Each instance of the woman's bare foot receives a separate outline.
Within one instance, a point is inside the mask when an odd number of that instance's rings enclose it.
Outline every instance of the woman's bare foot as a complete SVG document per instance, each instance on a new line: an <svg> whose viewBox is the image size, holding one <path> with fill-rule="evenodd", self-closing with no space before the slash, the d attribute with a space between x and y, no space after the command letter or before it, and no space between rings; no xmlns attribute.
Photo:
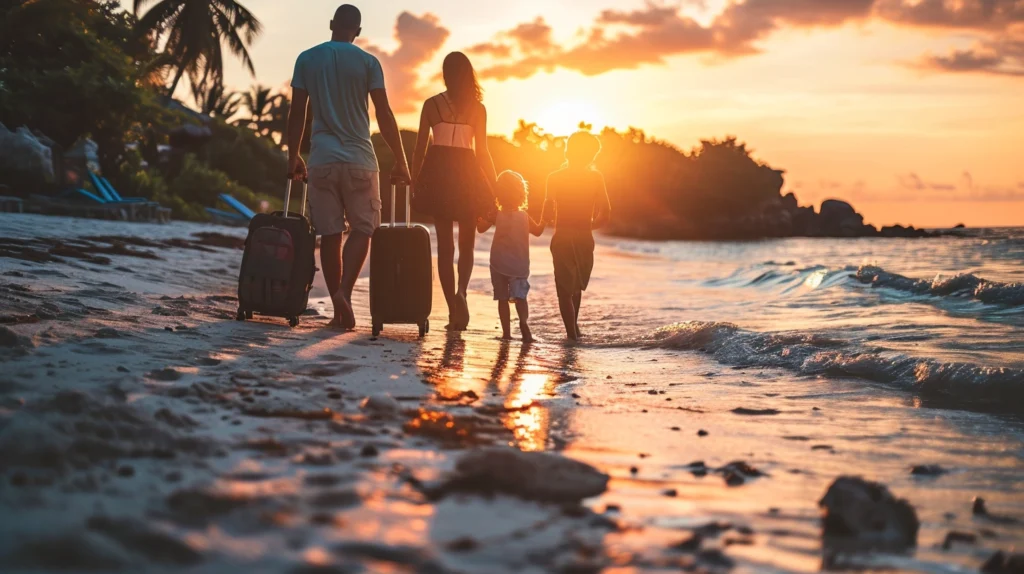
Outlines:
<svg viewBox="0 0 1024 574"><path fill-rule="evenodd" d="M351 330L355 328L356 322L352 308L350 304L343 295L339 293L331 297L335 310L335 316L329 324L329 326L340 328L344 330Z"/></svg>
<svg viewBox="0 0 1024 574"><path fill-rule="evenodd" d="M532 332L527 324L520 322L520 328L522 335L522 340L524 344L532 343L534 340L532 336Z"/></svg>
<svg viewBox="0 0 1024 574"><path fill-rule="evenodd" d="M578 338L583 336L583 335L582 331L581 331L579 323L577 322L575 326L577 339Z"/></svg>

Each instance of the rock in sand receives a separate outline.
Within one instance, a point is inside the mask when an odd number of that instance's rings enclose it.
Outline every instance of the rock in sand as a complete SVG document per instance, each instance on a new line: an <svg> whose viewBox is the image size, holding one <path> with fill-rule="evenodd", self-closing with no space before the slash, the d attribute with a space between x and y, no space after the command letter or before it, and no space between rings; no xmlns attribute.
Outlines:
<svg viewBox="0 0 1024 574"><path fill-rule="evenodd" d="M367 397L362 400L359 407L365 411L377 414L390 415L400 413L401 407L397 400L386 394L375 394Z"/></svg>
<svg viewBox="0 0 1024 574"><path fill-rule="evenodd" d="M609 476L589 465L557 454L544 452L527 452L501 447L488 447L470 451L463 455L457 463L454 471L433 493L440 496L452 492L476 492L488 494L505 494L529 500L559 503L572 503L601 494L606 490Z"/></svg>
<svg viewBox="0 0 1024 574"><path fill-rule="evenodd" d="M843 476L836 479L818 504L826 511L823 520L823 536L829 541L838 541L861 548L902 549L915 546L920 525L914 508L904 499L896 499L884 485L854 477Z"/></svg>

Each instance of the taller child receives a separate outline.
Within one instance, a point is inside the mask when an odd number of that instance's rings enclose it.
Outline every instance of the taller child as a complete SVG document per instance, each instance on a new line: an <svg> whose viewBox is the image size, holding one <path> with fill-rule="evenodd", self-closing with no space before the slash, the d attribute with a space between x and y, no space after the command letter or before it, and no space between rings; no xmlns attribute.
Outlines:
<svg viewBox="0 0 1024 574"><path fill-rule="evenodd" d="M602 174L594 166L594 162L601 149L600 139L587 132L577 132L568 138L565 150L566 161L563 167L548 176L543 222L554 223L555 229L550 246L553 260L554 274L559 307L568 339L577 340L580 336L579 317L583 291L587 289L593 269L595 245L593 230L608 224L611 214L611 208Z"/></svg>
<svg viewBox="0 0 1024 574"><path fill-rule="evenodd" d="M330 23L332 39L303 52L297 59L292 80L293 91L287 131L289 178L300 179L307 177L307 168L300 155L308 108L313 118L308 170L310 215L317 234L321 236L321 265L336 310L331 325L351 330L356 323L351 304L353 288L366 259L371 235L380 223L379 168L371 141L368 99L372 99L380 132L397 160L391 175L392 181L411 181L397 123L387 98L382 68L377 58L352 43L361 34L361 13L355 6L345 4L339 7ZM350 236L341 249L346 219L350 228Z"/></svg>

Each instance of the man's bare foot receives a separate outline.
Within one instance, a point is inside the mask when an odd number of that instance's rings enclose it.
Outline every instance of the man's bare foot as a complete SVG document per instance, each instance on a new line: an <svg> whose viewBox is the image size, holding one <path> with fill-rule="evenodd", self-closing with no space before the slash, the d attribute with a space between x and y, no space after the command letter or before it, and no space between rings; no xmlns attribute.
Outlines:
<svg viewBox="0 0 1024 574"><path fill-rule="evenodd" d="M520 328L522 335L522 340L524 344L532 343L534 340L529 326L524 323L520 323Z"/></svg>
<svg viewBox="0 0 1024 574"><path fill-rule="evenodd" d="M512 338L510 333L508 332L504 332L501 337L501 340L511 340Z"/></svg>

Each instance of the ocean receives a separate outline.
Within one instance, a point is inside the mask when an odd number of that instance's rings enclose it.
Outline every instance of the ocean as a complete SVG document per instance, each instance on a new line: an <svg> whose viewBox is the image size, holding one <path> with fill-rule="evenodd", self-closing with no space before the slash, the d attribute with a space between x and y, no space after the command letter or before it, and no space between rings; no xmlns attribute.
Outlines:
<svg viewBox="0 0 1024 574"><path fill-rule="evenodd" d="M598 236L594 277L584 299L579 344L563 341L546 235L532 240L531 317L536 344L502 341L487 268L490 233L479 237L469 298L473 317L468 332L447 334L445 302L435 281L431 334L420 340L409 326L387 326L379 339L369 333L367 273L357 283L354 303L360 327L347 335L325 327L332 310L320 275L314 285L310 311L295 330L272 318L236 323L234 295L243 230L192 224L149 225L5 214L0 249L0 343L0 562L43 572L90 565L100 569L218 572L233 569L264 571L653 572L672 571L815 572L827 567L938 573L974 572L997 552L1024 547L1024 229L965 230L966 237L919 239L789 239L753 242L651 242ZM610 476L607 492L584 501L585 511L513 498L458 495L434 501L416 489L452 472L463 452L495 444L571 457ZM920 525L916 546L883 553L838 547L823 538L820 502L833 480L854 475L879 483L913 507ZM984 499L988 514L974 512L976 498Z"/></svg>

